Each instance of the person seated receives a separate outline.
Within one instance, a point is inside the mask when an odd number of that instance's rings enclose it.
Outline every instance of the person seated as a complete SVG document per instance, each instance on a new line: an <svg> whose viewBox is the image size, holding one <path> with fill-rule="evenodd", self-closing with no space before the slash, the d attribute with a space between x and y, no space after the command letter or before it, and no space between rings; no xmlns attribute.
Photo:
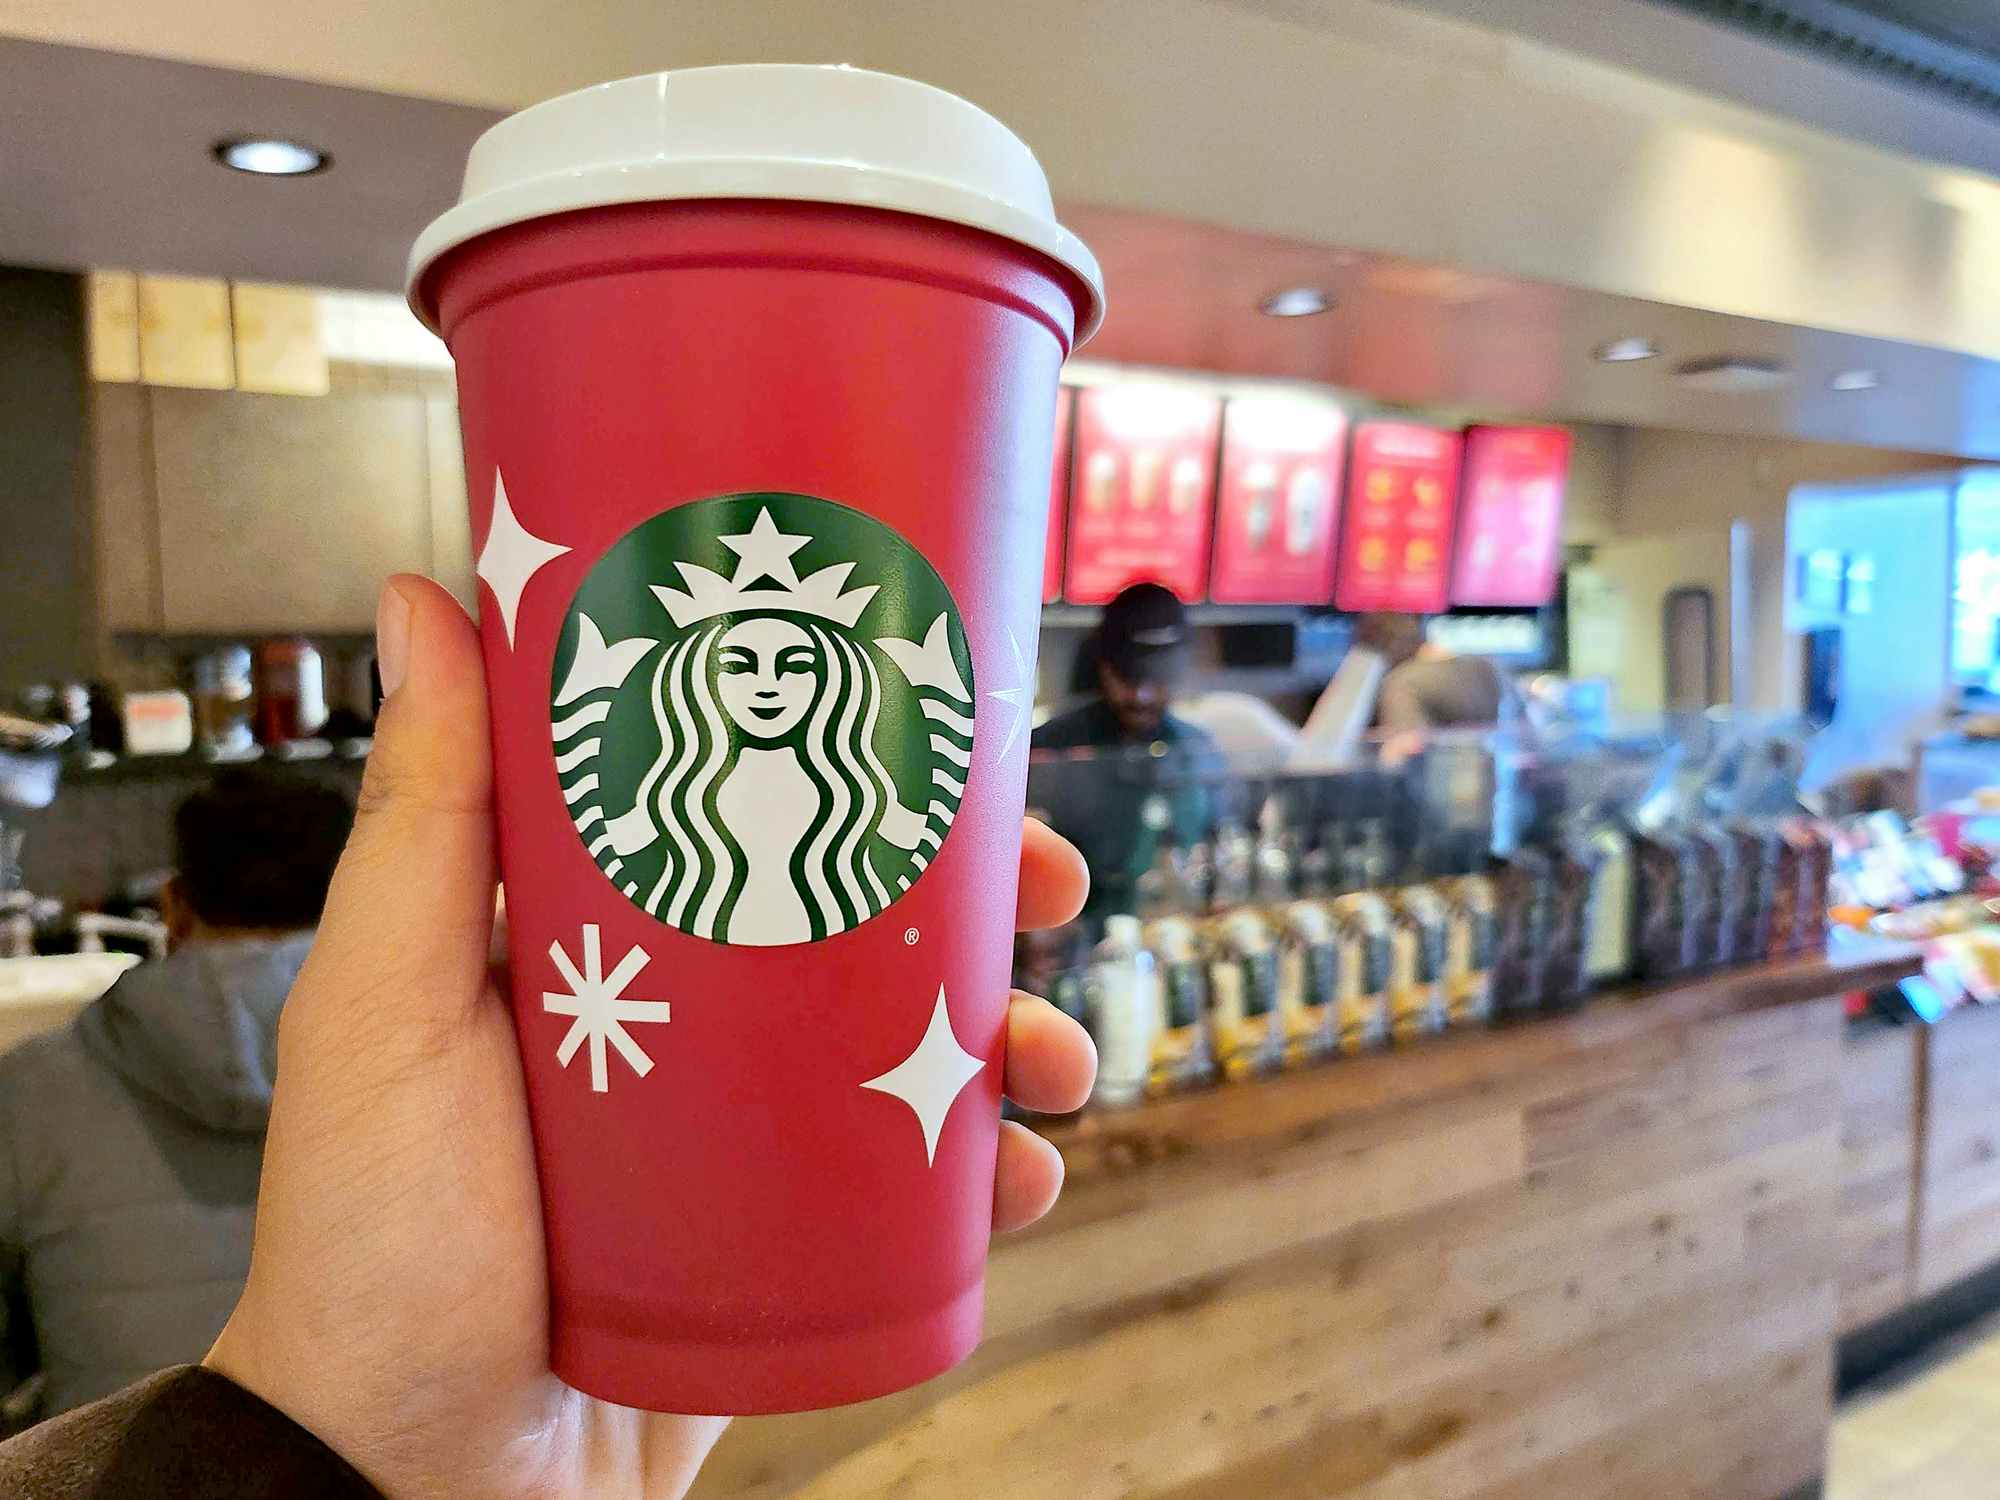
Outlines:
<svg viewBox="0 0 2000 1500"><path fill-rule="evenodd" d="M334 787L266 771L228 771L180 804L174 822L176 872L161 896L170 956L129 971L70 1025L0 1056L0 1400L39 1374L39 1397L9 1403L29 1417L49 1416L97 1399L158 1368L201 1360L220 1331L246 1280L264 1136L272 1098L278 1013L302 966L354 813L349 797Z"/></svg>

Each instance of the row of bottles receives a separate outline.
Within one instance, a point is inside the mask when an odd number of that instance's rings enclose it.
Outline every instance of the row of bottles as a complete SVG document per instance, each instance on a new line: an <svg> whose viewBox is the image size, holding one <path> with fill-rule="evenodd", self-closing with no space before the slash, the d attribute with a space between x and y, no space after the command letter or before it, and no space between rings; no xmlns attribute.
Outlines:
<svg viewBox="0 0 2000 1500"><path fill-rule="evenodd" d="M1693 822L1643 833L1603 818L1491 863L1487 871L1394 881L1402 867L1380 819L1320 831L1308 848L1279 824L1268 803L1257 834L1226 820L1207 843L1185 851L1163 847L1137 888L1139 913L1111 916L1087 964L1053 976L1049 997L1089 1026L1099 1045L1099 1102L1116 1103L1420 1040L1449 1029L1574 1010L1600 985L1631 979L1660 981L1716 966L1816 950L1824 940L1832 844L1824 826L1805 818Z"/></svg>
<svg viewBox="0 0 2000 1500"><path fill-rule="evenodd" d="M1184 850L1161 842L1151 865L1138 878L1136 898L1140 916L1150 919L1167 914L1218 913L1248 904L1274 905L1295 896L1313 898L1388 887L1397 862L1383 818L1363 818L1350 827L1330 821L1308 845L1284 821L1276 799L1266 802L1256 834L1240 821L1226 817L1217 824L1213 837ZM1164 829L1167 821L1164 805L1156 800L1141 813L1155 829Z"/></svg>
<svg viewBox="0 0 2000 1500"><path fill-rule="evenodd" d="M1245 904L1214 915L1111 916L1087 966L1057 975L1050 997L1090 1027L1099 1048L1098 1102L1120 1104L1221 1079L1235 1080L1421 1039L1455 1026L1483 1026L1491 1017L1497 911L1492 881L1475 875L1387 891L1289 899L1273 906Z"/></svg>

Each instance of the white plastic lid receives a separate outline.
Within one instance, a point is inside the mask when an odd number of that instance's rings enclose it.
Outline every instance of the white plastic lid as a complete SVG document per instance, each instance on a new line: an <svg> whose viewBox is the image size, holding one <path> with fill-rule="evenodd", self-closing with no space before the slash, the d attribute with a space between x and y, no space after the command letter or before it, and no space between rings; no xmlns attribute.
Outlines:
<svg viewBox="0 0 2000 1500"><path fill-rule="evenodd" d="M483 233L545 216L610 204L679 199L748 198L848 204L910 213L982 229L1042 252L1075 274L1091 292L1074 341L1080 346L1101 324L1104 304L1101 270L1087 246L1057 222L1045 176L1027 146L996 119L959 97L913 80L844 66L742 65L663 72L606 83L548 100L502 120L474 142L459 202L422 232L410 253L406 289L414 313L435 331L435 309L420 301L420 278L443 253Z"/></svg>

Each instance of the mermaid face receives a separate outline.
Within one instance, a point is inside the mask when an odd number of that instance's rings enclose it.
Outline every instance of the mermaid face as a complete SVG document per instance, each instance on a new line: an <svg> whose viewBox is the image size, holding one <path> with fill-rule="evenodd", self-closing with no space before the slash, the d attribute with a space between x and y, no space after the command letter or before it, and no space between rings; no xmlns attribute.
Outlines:
<svg viewBox="0 0 2000 1500"><path fill-rule="evenodd" d="M783 739L803 721L819 692L824 670L818 649L810 635L795 622L779 617L756 617L733 626L715 643L716 692L733 725L754 743Z"/></svg>

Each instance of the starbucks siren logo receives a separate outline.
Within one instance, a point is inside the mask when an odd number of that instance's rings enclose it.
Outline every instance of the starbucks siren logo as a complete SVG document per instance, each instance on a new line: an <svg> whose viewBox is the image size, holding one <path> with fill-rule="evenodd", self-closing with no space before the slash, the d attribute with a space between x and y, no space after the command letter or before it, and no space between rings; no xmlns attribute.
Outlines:
<svg viewBox="0 0 2000 1500"><path fill-rule="evenodd" d="M846 506L808 496L772 493L723 496L681 505L642 523L613 546L584 579L563 625L552 681L552 731L561 792L590 856L635 905L679 930L723 943L766 946L819 940L877 916L917 879L940 847L958 810L971 757L973 696L970 654L955 604L932 566L891 528Z"/></svg>

